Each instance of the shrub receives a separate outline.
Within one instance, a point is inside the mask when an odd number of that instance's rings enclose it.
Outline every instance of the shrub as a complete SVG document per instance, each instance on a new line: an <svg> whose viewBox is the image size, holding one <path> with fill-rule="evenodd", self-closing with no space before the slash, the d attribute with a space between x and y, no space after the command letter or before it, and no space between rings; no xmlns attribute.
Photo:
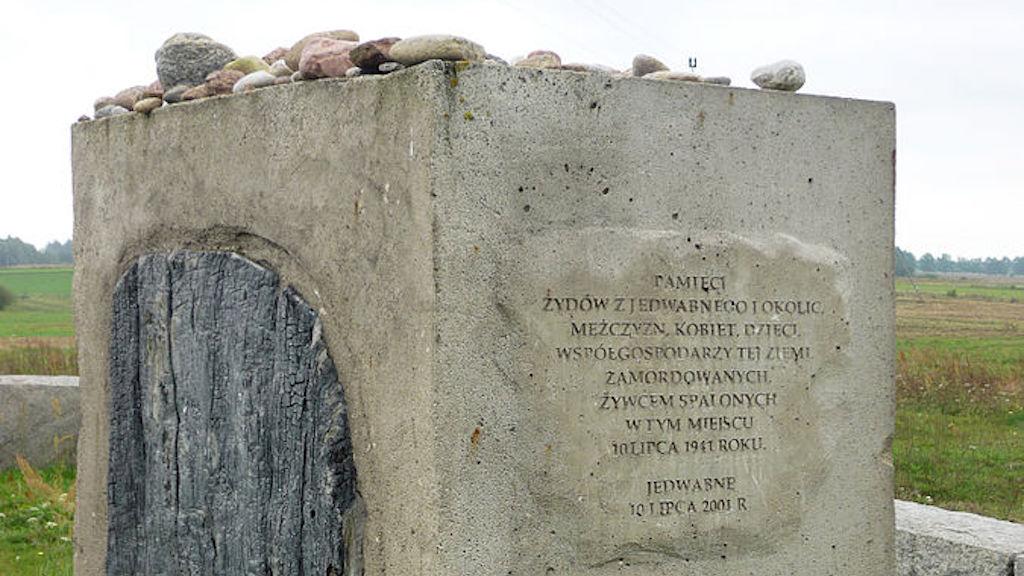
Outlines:
<svg viewBox="0 0 1024 576"><path fill-rule="evenodd" d="M2 310L12 303L13 303L14 299L14 295L9 289L4 286L0 285L0 310Z"/></svg>

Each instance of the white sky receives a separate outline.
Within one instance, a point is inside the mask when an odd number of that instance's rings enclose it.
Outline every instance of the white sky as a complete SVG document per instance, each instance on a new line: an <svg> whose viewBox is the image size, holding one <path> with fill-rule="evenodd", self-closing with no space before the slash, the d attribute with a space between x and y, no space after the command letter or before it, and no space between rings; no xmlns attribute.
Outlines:
<svg viewBox="0 0 1024 576"><path fill-rule="evenodd" d="M261 54L315 31L340 28L355 29L364 39L443 32L465 35L506 59L538 48L554 49L567 61L595 62L625 69L636 52L655 55L674 68L684 68L688 55L699 58L699 74L732 76L734 85L750 87L749 74L753 67L783 58L801 61L809 77L802 92L894 101L898 109L897 244L919 255L926 251L969 257L1024 255L1024 1L777 0L623 1L611 0L499 0L420 2L379 0L358 2L289 0L238 2L182 0L160 3L4 0L0 52L8 56L0 97L0 175L0 237L17 236L38 246L72 235L70 125L82 113L91 113L94 98L155 79L154 50L170 35L181 30L206 33L242 54Z"/></svg>

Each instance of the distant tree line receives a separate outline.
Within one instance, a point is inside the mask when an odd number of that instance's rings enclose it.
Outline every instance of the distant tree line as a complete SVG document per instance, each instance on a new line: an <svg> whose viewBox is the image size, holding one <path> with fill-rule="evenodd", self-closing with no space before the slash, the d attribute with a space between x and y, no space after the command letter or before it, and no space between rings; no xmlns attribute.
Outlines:
<svg viewBox="0 0 1024 576"><path fill-rule="evenodd" d="M961 258L954 259L947 253L935 258L931 253L926 253L918 258L911 252L902 250L897 247L895 251L895 275L900 276L909 276L925 274L948 273L970 273L997 276L1024 276L1024 256L1019 256L1013 259L1007 257L999 258L975 258L971 259Z"/></svg>
<svg viewBox="0 0 1024 576"><path fill-rule="evenodd" d="M0 239L0 267L24 265L71 264L73 260L71 240L62 243L54 241L47 244L43 250L37 250L34 245L24 242L18 238L8 236L6 239Z"/></svg>

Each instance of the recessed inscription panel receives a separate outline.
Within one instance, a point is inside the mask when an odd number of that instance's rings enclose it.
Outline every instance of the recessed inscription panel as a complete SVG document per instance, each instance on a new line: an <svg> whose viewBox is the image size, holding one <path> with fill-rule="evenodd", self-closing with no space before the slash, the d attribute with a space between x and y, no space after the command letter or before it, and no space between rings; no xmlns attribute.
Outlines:
<svg viewBox="0 0 1024 576"><path fill-rule="evenodd" d="M802 514L829 468L820 433L829 424L821 420L814 390L840 370L848 333L831 253L780 240L764 247L731 235L639 234L593 229L572 237L536 238L527 247L532 267L514 274L527 281L509 291L524 334L525 379L533 389L527 410L530 448L542 457L530 459L524 482L542 518L532 522L537 532L561 532L574 544L574 567L663 554L686 562L768 552L799 529Z"/></svg>

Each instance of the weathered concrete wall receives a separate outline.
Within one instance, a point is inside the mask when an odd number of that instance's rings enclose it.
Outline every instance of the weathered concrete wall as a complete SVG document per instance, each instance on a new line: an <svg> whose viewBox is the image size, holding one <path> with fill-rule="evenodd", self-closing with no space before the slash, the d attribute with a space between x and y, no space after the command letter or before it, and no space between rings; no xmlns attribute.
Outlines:
<svg viewBox="0 0 1024 576"><path fill-rule="evenodd" d="M1024 525L1003 521L968 513L950 511L935 507L896 500L896 511L898 576L1024 576Z"/></svg>
<svg viewBox="0 0 1024 576"><path fill-rule="evenodd" d="M79 506L76 518L76 572L85 575L104 574L107 543L106 489L108 476L109 360L112 297L117 279L139 256L185 248L236 252L272 269L320 313L326 344L346 389L357 469L366 479L358 488L368 506L367 553L372 573L384 565L422 567L423 573L437 573L435 537L438 525L432 444L423 440L432 437L430 351L433 345L433 294L428 174L446 78L437 68L429 67L389 78L388 82L313 82L160 110L150 115L75 125L73 132L76 268L74 282L83 410L82 436L79 445Z"/></svg>
<svg viewBox="0 0 1024 576"><path fill-rule="evenodd" d="M276 271L320 312L329 349L346 389L360 493L366 504L365 574L677 574L890 574L894 571L891 461L893 352L892 311L893 109L889 104L562 72L475 66L462 71L429 63L381 78L311 82L75 126L76 299L83 391L77 566L80 574L101 574L106 560L110 299L117 278L140 255L183 248L237 252ZM779 314L798 336L803 362L754 362L780 406L754 413L759 441L740 452L672 455L622 453L622 417L601 410L605 363L557 363L552 351L574 321L601 322L595 315L545 314L545 298L604 294L631 299L666 296L650 283L656 274L720 278L726 296L747 302L776 298L812 302L813 315ZM632 518L645 482L690 475L737 479L744 508L704 515ZM693 344L733 348L756 341L722 331ZM638 317L649 325L670 322L663 312ZM704 315L706 322L742 326L743 322Z"/></svg>
<svg viewBox="0 0 1024 576"><path fill-rule="evenodd" d="M53 377L0 375L0 470L14 467L16 463L15 457L19 454L25 457L33 467L37 468L59 463L74 464L80 420L78 377L57 376Z"/></svg>

